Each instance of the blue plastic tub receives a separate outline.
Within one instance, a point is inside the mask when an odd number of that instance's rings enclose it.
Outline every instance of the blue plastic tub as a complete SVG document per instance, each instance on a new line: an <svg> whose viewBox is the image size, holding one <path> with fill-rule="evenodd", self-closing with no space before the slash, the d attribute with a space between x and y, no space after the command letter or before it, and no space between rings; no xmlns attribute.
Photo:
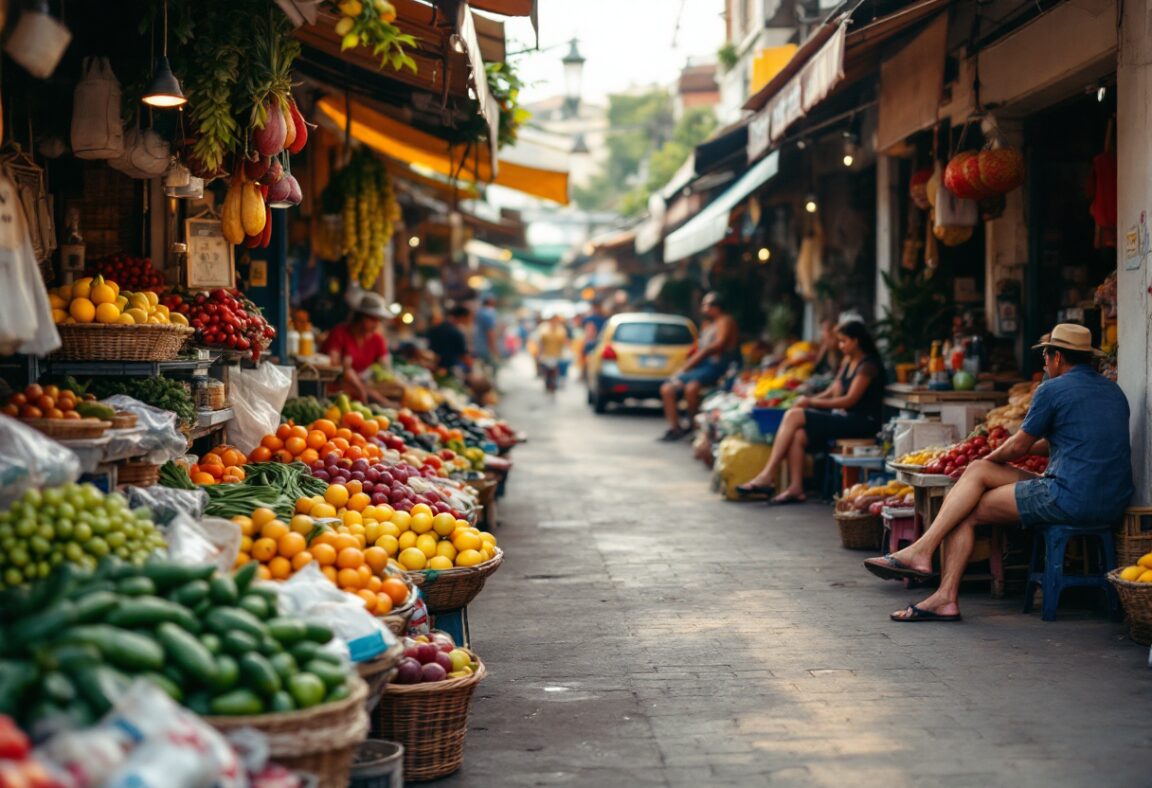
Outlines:
<svg viewBox="0 0 1152 788"><path fill-rule="evenodd" d="M766 436L774 435L781 423L787 409L782 408L760 407L754 407L751 415L761 433Z"/></svg>

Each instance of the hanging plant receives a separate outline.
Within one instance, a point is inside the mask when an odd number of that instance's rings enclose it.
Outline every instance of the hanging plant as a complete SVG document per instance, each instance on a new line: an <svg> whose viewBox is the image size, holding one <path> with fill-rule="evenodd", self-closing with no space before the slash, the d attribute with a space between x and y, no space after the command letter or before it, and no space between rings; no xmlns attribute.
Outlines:
<svg viewBox="0 0 1152 788"><path fill-rule="evenodd" d="M532 115L521 107L518 102L519 91L524 87L512 63L491 63L486 65L486 74L489 90L498 105L499 119L498 148L514 144L523 125ZM462 135L465 139L478 142L487 141L490 133L487 121L476 114L462 130Z"/></svg>
<svg viewBox="0 0 1152 788"><path fill-rule="evenodd" d="M335 27L335 31L341 38L341 51L363 46L372 49L374 55L381 59L381 68L389 66L394 70L409 68L414 74L417 70L417 63L404 51L403 46L414 47L417 42L413 36L403 33L394 23L397 17L396 8L387 0L331 0L327 5L341 16Z"/></svg>

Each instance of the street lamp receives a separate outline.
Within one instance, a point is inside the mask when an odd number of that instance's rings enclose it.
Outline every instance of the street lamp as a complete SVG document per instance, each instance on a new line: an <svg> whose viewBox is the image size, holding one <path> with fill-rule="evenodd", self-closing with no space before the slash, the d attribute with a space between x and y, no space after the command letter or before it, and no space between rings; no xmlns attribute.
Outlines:
<svg viewBox="0 0 1152 788"><path fill-rule="evenodd" d="M573 117L577 115L581 98L583 70L585 59L578 50L578 39L574 38L570 40L570 49L568 53L562 60L564 69L565 89L565 109L567 117Z"/></svg>

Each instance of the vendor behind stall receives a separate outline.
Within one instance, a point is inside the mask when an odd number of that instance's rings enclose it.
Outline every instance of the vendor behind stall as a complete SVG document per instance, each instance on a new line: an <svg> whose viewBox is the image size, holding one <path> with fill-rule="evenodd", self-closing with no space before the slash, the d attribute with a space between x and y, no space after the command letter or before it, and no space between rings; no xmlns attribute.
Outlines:
<svg viewBox="0 0 1152 788"><path fill-rule="evenodd" d="M343 368L342 379L334 386L337 393L341 391L362 402L382 401L382 396L368 388L360 375L375 363L388 364L388 350L387 343L381 331L382 322L390 316L383 298L376 293L366 292L361 295L353 313L349 320L334 327L329 333L322 346L323 352L330 356L334 364Z"/></svg>

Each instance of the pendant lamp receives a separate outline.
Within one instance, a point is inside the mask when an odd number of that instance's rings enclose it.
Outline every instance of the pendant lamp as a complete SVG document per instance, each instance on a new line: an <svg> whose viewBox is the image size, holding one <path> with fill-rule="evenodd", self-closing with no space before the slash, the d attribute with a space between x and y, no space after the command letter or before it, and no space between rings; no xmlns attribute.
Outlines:
<svg viewBox="0 0 1152 788"><path fill-rule="evenodd" d="M187 99L184 95L178 80L172 71L167 56L168 22L168 5L166 1L163 6L163 30L162 49L163 53L156 63L153 80L149 89L142 99L143 103L153 107L162 108L173 108L181 106L187 103Z"/></svg>

